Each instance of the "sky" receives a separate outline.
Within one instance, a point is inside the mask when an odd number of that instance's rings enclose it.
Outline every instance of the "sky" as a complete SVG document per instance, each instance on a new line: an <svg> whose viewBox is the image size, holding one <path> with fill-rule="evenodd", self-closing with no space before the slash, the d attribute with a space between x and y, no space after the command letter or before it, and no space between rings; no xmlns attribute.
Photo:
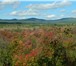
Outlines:
<svg viewBox="0 0 76 66"><path fill-rule="evenodd" d="M76 18L76 1L74 0L0 0L0 19L20 19L35 18L43 19L52 20L64 18Z"/></svg>

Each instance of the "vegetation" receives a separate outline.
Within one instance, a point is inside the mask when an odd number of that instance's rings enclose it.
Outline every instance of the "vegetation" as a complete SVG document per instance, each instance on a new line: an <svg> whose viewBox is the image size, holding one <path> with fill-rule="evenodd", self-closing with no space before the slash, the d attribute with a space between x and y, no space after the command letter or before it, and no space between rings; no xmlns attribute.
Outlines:
<svg viewBox="0 0 76 66"><path fill-rule="evenodd" d="M45 24L47 25L43 24L28 24L30 25L26 24L1 24L0 27L0 66L76 66L76 29L75 25L69 24L71 25L65 24L66 25L62 24Z"/></svg>

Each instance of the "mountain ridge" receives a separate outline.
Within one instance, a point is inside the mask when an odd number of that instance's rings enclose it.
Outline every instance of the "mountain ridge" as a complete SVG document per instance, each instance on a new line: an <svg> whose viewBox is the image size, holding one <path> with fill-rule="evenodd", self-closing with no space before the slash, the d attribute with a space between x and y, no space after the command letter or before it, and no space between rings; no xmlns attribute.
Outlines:
<svg viewBox="0 0 76 66"><path fill-rule="evenodd" d="M21 23L19 24L24 23L76 23L76 18L65 18L54 20L49 20L43 19L33 18L30 18L26 19L0 19L0 24L5 23Z"/></svg>

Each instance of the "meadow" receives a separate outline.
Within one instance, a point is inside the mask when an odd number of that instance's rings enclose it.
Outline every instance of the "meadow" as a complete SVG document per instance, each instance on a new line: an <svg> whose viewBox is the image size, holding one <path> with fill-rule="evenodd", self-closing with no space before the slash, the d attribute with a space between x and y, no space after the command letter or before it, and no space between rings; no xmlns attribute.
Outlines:
<svg viewBox="0 0 76 66"><path fill-rule="evenodd" d="M0 24L0 66L76 66L76 25L70 24L71 25L67 24Z"/></svg>

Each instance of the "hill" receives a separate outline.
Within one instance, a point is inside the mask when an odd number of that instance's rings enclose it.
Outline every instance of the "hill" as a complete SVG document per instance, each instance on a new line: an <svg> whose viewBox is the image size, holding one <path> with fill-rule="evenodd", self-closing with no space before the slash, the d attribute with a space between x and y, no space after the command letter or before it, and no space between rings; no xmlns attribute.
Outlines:
<svg viewBox="0 0 76 66"><path fill-rule="evenodd" d="M76 23L76 18L64 18L56 20L48 20L35 18L31 18L27 19L0 19L0 24L20 24L33 23L42 23L40 24L45 23Z"/></svg>

